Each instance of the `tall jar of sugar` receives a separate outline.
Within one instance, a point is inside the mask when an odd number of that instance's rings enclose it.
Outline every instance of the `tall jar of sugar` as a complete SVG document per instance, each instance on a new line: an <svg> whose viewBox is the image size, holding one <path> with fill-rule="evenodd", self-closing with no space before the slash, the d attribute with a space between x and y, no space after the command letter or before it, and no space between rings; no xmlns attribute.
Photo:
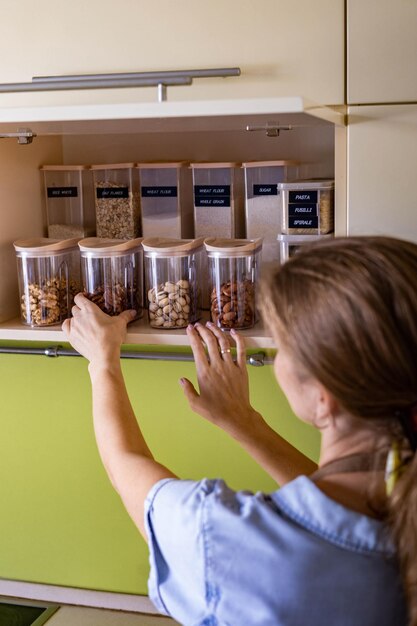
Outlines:
<svg viewBox="0 0 417 626"><path fill-rule="evenodd" d="M135 320L143 315L143 252L141 244L142 238L126 240L116 240L97 238L87 238L80 241L82 279L85 296L98 306L102 311L111 316L116 316L125 310L134 309L137 313Z"/></svg>
<svg viewBox="0 0 417 626"><path fill-rule="evenodd" d="M183 240L164 238L149 238L143 240L143 245L145 261L145 280L149 321L151 327L163 330L185 328L189 323L193 323L199 319L201 311L200 268L201 253L203 248L203 239Z"/></svg>
<svg viewBox="0 0 417 626"><path fill-rule="evenodd" d="M278 160L274 161L255 161L243 163L245 182L245 204L246 236L251 239L263 237L262 258L263 263L277 262L279 258L279 246L276 239L281 230L281 192L278 188L279 183L296 178L298 174L298 162L289 160Z"/></svg>
<svg viewBox="0 0 417 626"><path fill-rule="evenodd" d="M258 318L256 303L262 245L262 239L223 239L209 238L204 241L208 257L211 321L223 329L243 329L253 327Z"/></svg>

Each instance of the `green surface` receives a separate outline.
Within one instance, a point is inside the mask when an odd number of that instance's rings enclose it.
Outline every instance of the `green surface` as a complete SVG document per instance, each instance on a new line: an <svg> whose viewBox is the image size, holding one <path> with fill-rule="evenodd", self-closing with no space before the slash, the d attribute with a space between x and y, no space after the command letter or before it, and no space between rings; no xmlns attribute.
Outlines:
<svg viewBox="0 0 417 626"><path fill-rule="evenodd" d="M0 456L0 578L130 593L147 594L148 555L146 546L108 481L97 452L92 426L90 389L86 361L80 358L61 357L53 359L42 356L0 355L1 415ZM237 445L218 429L189 410L178 382L182 375L195 381L194 363L138 361L123 360L123 367L132 403L149 444L157 459L183 478L222 477L235 489L273 491L277 486ZM294 418L274 379L272 366L258 368L249 367L252 403L284 437L312 458L317 458L319 443L317 433Z"/></svg>

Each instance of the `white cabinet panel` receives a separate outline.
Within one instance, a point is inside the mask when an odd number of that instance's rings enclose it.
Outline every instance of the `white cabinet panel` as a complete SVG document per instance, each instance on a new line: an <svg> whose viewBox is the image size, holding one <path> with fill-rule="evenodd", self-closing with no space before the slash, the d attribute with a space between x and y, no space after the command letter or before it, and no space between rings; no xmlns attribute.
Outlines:
<svg viewBox="0 0 417 626"><path fill-rule="evenodd" d="M348 104L404 102L417 101L417 0L348 0L347 6L348 82Z"/></svg>
<svg viewBox="0 0 417 626"><path fill-rule="evenodd" d="M348 197L347 226L349 235L376 234L392 235L417 242L417 196L416 192L417 170L417 105L406 105L349 107L348 134Z"/></svg>
<svg viewBox="0 0 417 626"><path fill-rule="evenodd" d="M342 104L344 94L344 0L296 0L259 0L255 3L250 0L155 0L151 2L144 0L71 0L42 0L36 4L6 0L2 5L2 22L8 27L3 29L0 41L0 55L3 60L0 70L0 82L31 81L32 76L227 67L241 67L242 76L224 79L196 79L191 87L169 88L169 98L178 100L302 95L314 101L329 104ZM47 93L27 95L0 95L2 106L28 104L148 101L156 99L156 88L142 89L124 89L103 91Z"/></svg>

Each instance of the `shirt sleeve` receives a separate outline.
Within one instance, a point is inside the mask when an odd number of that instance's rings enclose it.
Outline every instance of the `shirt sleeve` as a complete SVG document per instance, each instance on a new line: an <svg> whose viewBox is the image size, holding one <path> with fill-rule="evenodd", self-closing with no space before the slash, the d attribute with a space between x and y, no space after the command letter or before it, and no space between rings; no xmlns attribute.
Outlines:
<svg viewBox="0 0 417 626"><path fill-rule="evenodd" d="M148 583L149 595L155 606L161 613L172 616L181 622L196 623L203 619L207 609L205 572L206 562L204 528L204 506L207 494L212 491L212 481L205 480L198 482L168 478L157 482L148 494L145 504L145 524L147 532L150 554L150 573Z"/></svg>

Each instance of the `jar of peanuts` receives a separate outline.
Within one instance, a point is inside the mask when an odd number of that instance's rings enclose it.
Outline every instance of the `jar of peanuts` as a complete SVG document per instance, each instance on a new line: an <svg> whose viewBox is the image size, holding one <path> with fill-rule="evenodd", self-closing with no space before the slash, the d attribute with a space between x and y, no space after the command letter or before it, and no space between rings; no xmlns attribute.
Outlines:
<svg viewBox="0 0 417 626"><path fill-rule="evenodd" d="M118 240L104 239L92 237L83 239L79 243L81 254L81 267L83 287L85 296L100 307L105 313L112 316L120 314L124 310L133 309L137 311L136 319L142 317L143 311L143 250L141 245L142 239Z"/></svg>
<svg viewBox="0 0 417 626"><path fill-rule="evenodd" d="M252 327L258 319L256 305L256 294L262 246L262 239L221 239L209 238L204 241L208 259L211 321L219 327L225 329L243 329Z"/></svg>

